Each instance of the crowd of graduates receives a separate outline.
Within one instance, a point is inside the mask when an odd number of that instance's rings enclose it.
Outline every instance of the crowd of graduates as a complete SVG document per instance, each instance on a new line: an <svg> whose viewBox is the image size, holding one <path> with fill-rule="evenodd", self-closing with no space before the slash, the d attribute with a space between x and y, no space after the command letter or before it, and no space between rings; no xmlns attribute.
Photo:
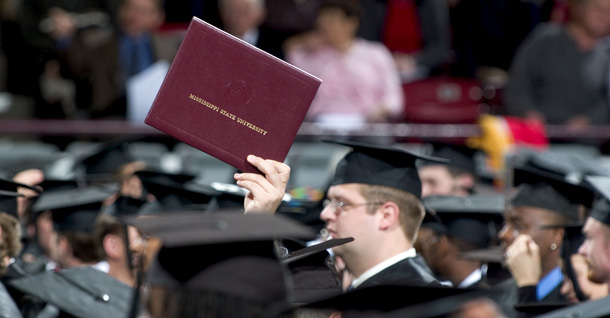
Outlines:
<svg viewBox="0 0 610 318"><path fill-rule="evenodd" d="M290 196L290 174L302 168L249 155L248 160L260 173L235 173L233 182L212 184L198 181L192 173L170 173L145 161L135 161L125 149L130 141L123 138L104 143L75 159L69 178L57 178L38 166L2 179L1 252L3 269L0 312L3 317L532 317L563 317L576 313L588 318L608 315L608 233L610 225L610 179L600 157L580 167L572 157L562 153L522 151L501 184L480 173L476 153L455 145L435 144L432 151L408 150L401 144L390 147L352 141L331 141L326 144L341 150L342 158L329 172L323 200Z"/></svg>

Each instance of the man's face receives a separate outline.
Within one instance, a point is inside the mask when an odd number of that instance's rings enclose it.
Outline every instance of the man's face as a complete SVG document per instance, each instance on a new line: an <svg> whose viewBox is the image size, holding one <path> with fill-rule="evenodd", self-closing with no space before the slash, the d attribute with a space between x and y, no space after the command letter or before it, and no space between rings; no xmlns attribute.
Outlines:
<svg viewBox="0 0 610 318"><path fill-rule="evenodd" d="M164 15L157 6L155 0L129 0L124 3L120 9L119 16L122 30L129 36L138 36L143 33L153 31L159 27L164 21Z"/></svg>
<svg viewBox="0 0 610 318"><path fill-rule="evenodd" d="M592 36L596 38L602 37L608 35L610 32L610 0L590 0L582 4L580 8L576 10L578 12L580 23L582 23L585 30Z"/></svg>
<svg viewBox="0 0 610 318"><path fill-rule="evenodd" d="M583 228L583 233L585 236L585 240L579 249L579 254L583 255L589 265L589 272L588 276L590 281L597 283L610 283L610 237L608 237L608 228L602 223L595 219L589 217L586 222Z"/></svg>
<svg viewBox="0 0 610 318"><path fill-rule="evenodd" d="M345 41L353 39L354 36L358 27L358 21L354 18L349 18L341 9L335 8L326 8L318 12L316 23L317 30L327 44L336 45L344 44Z"/></svg>
<svg viewBox="0 0 610 318"><path fill-rule="evenodd" d="M264 19L265 15L265 10L254 1L250 0L226 0L222 2L221 11L221 17L226 31L236 36L243 36L248 31L252 29L257 29Z"/></svg>
<svg viewBox="0 0 610 318"><path fill-rule="evenodd" d="M531 236L534 241L540 248L540 254L543 261L549 257L551 243L560 244L555 239L553 230L542 228L553 224L551 216L548 214L553 212L538 208L525 206L519 206L517 207L509 207L505 212L505 225L499 233L499 237L505 249L512 244L515 239L519 234L523 234Z"/></svg>
<svg viewBox="0 0 610 318"><path fill-rule="evenodd" d="M418 173L422 184L422 192L421 196L424 197L432 195L445 196L449 196L458 195L459 188L455 179L449 172L446 166L442 165L427 165L418 169Z"/></svg>
<svg viewBox="0 0 610 318"><path fill-rule="evenodd" d="M355 241L333 248L333 251L338 255L342 255L354 251L361 250L363 245L372 242L367 238L376 230L375 214L366 213L370 206L365 199L360 193L358 184L343 184L330 187L328 193L328 199L332 201L322 211L320 217L326 224L326 228L332 238L339 238L354 237ZM336 206L335 202L343 202L343 207Z"/></svg>

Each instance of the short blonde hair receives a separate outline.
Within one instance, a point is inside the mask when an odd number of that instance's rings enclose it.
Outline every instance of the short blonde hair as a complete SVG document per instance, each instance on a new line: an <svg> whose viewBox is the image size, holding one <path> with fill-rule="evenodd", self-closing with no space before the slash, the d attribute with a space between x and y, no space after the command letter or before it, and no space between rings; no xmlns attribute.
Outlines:
<svg viewBox="0 0 610 318"><path fill-rule="evenodd" d="M421 201L421 200L411 193L391 187L378 185L360 184L360 193L368 202L394 202L399 208L400 212L399 221L407 238L412 242L414 242L420 226L425 214L425 210ZM369 208L369 213L373 213L376 209L375 205Z"/></svg>

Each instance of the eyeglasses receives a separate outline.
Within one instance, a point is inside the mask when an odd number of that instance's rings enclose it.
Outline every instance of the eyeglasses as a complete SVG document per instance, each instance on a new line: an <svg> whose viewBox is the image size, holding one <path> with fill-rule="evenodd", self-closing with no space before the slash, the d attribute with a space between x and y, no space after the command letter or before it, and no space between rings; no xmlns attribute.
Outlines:
<svg viewBox="0 0 610 318"><path fill-rule="evenodd" d="M340 201L325 199L323 202L323 207L325 208L329 206L330 205L333 209L335 211L343 211L345 208L350 207L355 207L367 205L378 205L386 203L384 202L367 202L355 204L356 203L348 203Z"/></svg>

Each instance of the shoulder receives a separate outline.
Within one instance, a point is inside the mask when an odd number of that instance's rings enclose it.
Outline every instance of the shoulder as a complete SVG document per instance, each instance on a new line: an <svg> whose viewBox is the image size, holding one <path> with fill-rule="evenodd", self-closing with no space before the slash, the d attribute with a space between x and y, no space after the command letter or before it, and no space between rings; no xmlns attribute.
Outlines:
<svg viewBox="0 0 610 318"><path fill-rule="evenodd" d="M542 23L535 28L528 37L528 41L533 42L539 42L544 43L558 40L563 38L566 36L566 32L565 28L561 26L554 23Z"/></svg>

